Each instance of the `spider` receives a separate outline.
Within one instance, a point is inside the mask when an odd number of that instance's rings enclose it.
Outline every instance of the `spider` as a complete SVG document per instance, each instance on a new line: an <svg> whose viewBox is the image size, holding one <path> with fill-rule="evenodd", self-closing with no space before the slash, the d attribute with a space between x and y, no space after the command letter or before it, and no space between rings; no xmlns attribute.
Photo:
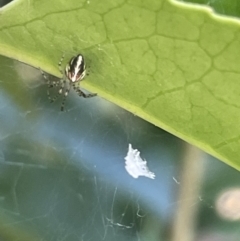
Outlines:
<svg viewBox="0 0 240 241"><path fill-rule="evenodd" d="M59 69L60 73L64 76L62 78L56 81L54 80L50 80L40 68L40 70L49 87L48 92L47 90L47 95L50 102L54 102L58 97L60 95L64 93L64 94L61 106L61 111L65 110L64 109L66 99L70 91L71 87L76 91L78 95L87 98L93 97L97 95L96 93L92 94L85 94L80 88L80 86L76 86L76 83L82 81L86 75L86 67L83 55L79 54L76 56L72 57L68 63L65 68L65 72L63 74L62 67L62 62L64 58L64 54L58 64ZM52 98L51 99L49 89L54 87L59 87L58 94L58 95ZM68 84L67 86L67 82L68 80Z"/></svg>

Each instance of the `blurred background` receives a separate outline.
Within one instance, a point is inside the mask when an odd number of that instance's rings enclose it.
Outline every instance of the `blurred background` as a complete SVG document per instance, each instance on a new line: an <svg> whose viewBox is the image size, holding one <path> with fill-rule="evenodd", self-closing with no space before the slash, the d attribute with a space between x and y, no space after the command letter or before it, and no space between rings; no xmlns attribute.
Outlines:
<svg viewBox="0 0 240 241"><path fill-rule="evenodd" d="M47 95L48 87L39 70L0 56L0 224L0 241L20 240L93 241L118 241L122 240L153 241L161 240L172 241L223 241L240 240L239 222L240 216L240 177L239 172L181 140L99 97L88 99L78 97L74 92L70 92L65 105L66 112L60 112L62 98L50 104ZM155 179L140 177L135 179L126 172L124 158L127 154L129 143L141 152L141 157L146 160L150 171L155 172ZM53 97L58 91L53 88L50 93Z"/></svg>

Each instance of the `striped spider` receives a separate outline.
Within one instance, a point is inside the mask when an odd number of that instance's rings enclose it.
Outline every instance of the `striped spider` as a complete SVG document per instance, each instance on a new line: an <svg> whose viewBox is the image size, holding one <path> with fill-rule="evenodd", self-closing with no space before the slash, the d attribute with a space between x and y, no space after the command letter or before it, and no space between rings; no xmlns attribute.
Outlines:
<svg viewBox="0 0 240 241"><path fill-rule="evenodd" d="M63 77L60 79L56 81L57 80L50 80L46 75L40 68L40 70L49 87L48 92L47 90L47 95L50 102L54 102L58 97L59 95L63 94L63 98L61 106L61 111L63 111L65 106L65 102L71 88L72 88L76 91L78 95L84 97L84 98L88 98L96 96L98 94L85 94L80 88L79 83L77 86L77 83L83 80L86 75L86 67L83 55L79 54L76 56L72 57L66 66L63 74L62 67L62 62L64 58L64 56L63 55L58 64L59 70L61 73ZM58 91L58 95L52 98L50 95L50 93L49 89L55 87L59 88Z"/></svg>

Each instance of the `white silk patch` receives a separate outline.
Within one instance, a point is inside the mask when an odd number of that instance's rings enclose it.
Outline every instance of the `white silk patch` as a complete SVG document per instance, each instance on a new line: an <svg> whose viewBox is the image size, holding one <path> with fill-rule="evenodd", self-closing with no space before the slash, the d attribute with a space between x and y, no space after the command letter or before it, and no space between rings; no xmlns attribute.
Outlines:
<svg viewBox="0 0 240 241"><path fill-rule="evenodd" d="M134 178L138 178L140 176L144 176L153 179L155 178L155 174L152 172L150 172L147 166L147 161L142 159L140 156L140 152L136 149L133 149L131 144L129 144L129 147L127 155L124 159L126 160L125 163L125 168L130 175Z"/></svg>

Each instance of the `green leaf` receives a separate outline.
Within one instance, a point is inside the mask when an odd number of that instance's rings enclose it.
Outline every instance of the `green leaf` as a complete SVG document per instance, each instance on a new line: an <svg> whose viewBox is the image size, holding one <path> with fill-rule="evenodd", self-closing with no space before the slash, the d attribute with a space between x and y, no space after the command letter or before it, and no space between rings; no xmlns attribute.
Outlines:
<svg viewBox="0 0 240 241"><path fill-rule="evenodd" d="M218 13L230 16L235 16L239 17L240 15L240 2L237 0L184 0L184 2L188 2L201 4L212 7L214 11L215 11ZM177 0L180 1L182 0Z"/></svg>
<svg viewBox="0 0 240 241"><path fill-rule="evenodd" d="M83 82L82 86L113 102L152 123L197 146L234 167L240 170L240 113L239 108L240 104L240 45L239 24L238 20L215 15L210 8L163 0L151 0L147 1L133 0L126 1L98 0L83 1L75 0L66 1L54 0L33 0L25 1L21 0L12 3L0 11L0 53L4 55L43 69L48 72L60 77L57 64L64 52L66 61L72 56L80 52L84 55L91 68L91 75Z"/></svg>

